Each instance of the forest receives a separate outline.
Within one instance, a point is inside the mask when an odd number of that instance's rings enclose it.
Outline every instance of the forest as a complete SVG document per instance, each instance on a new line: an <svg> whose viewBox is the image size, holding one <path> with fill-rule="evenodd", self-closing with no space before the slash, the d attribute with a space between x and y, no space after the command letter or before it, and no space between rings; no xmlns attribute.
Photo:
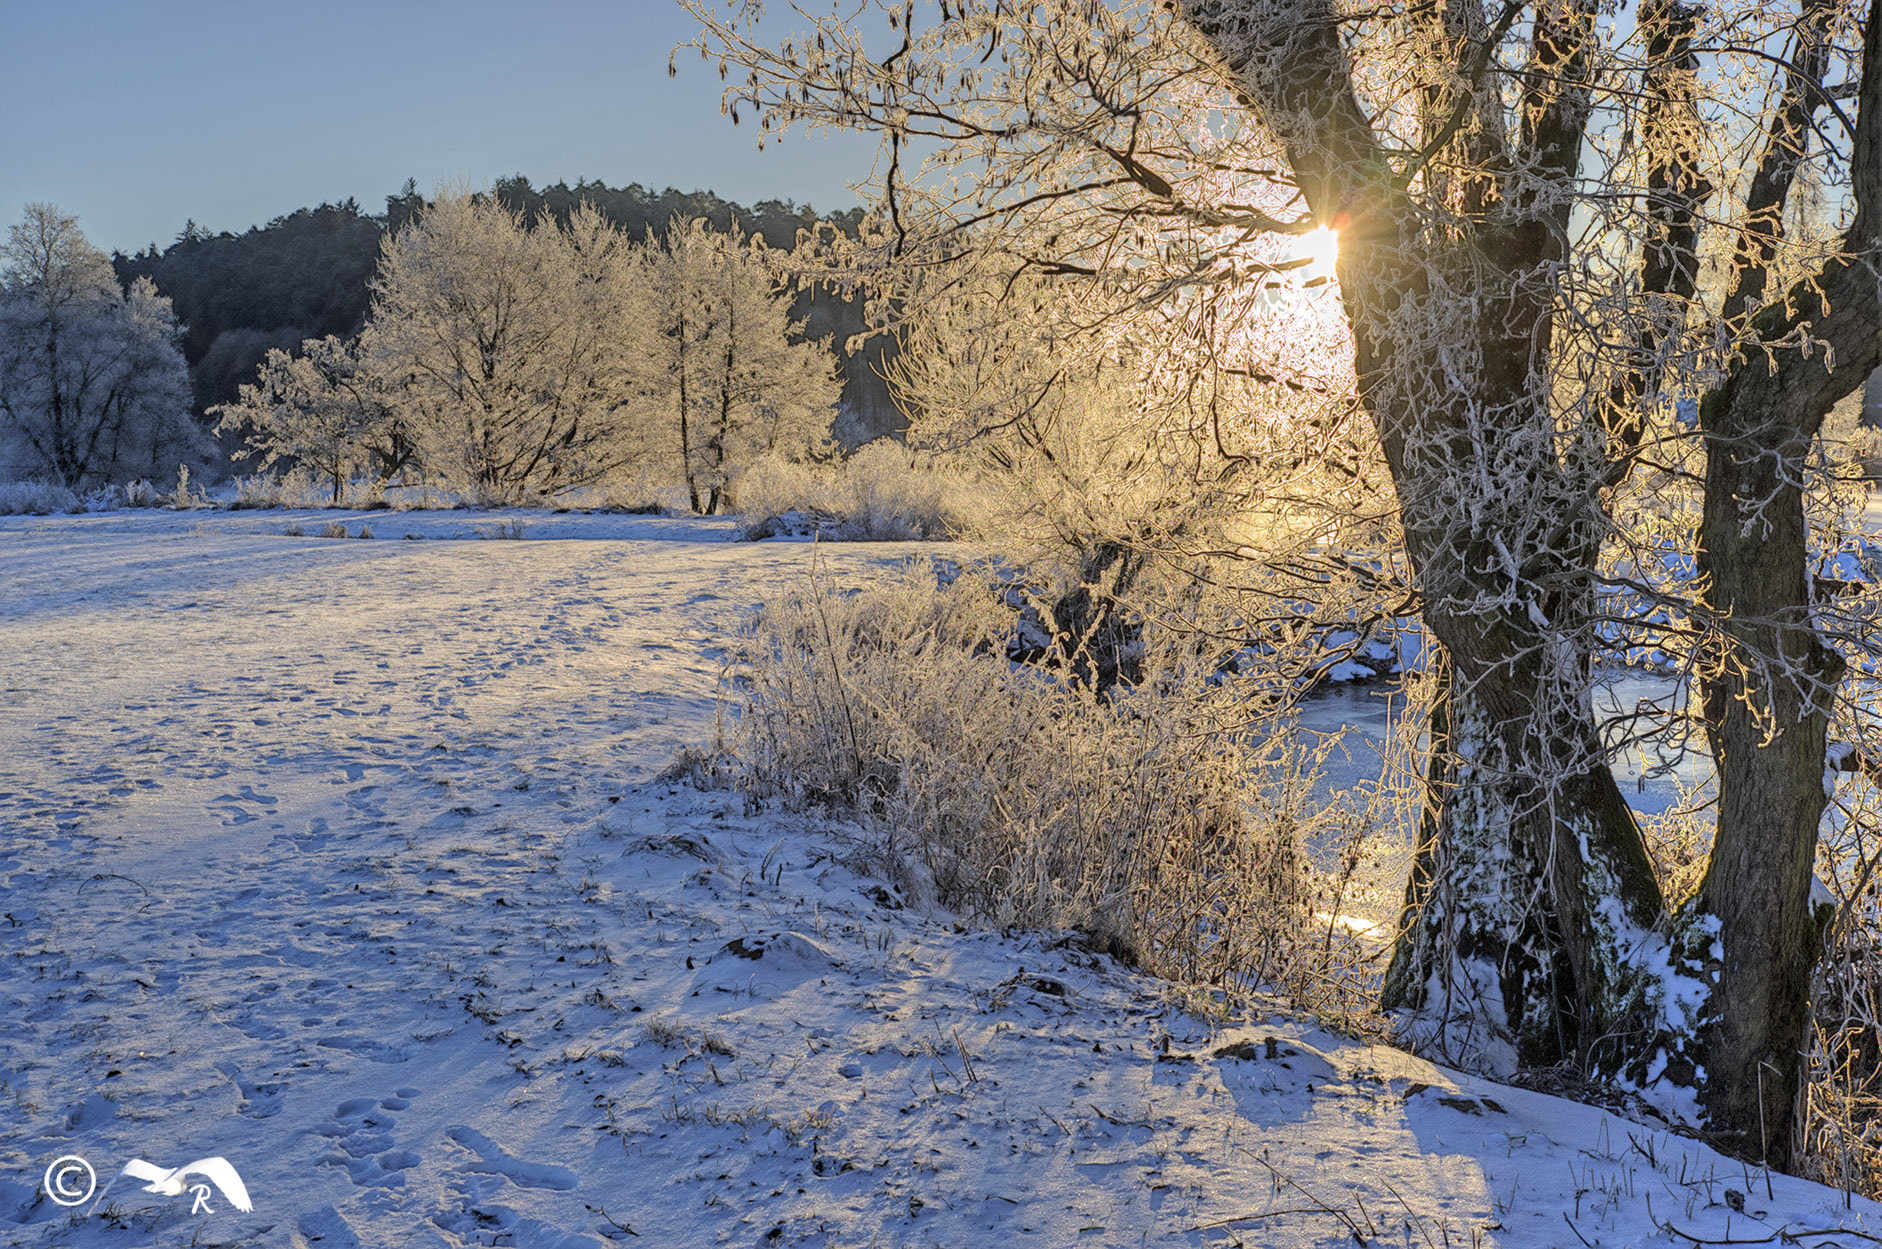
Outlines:
<svg viewBox="0 0 1882 1249"><path fill-rule="evenodd" d="M292 211L239 234L211 233L188 221L171 244L112 256L112 266L126 288L141 276L172 301L190 374L193 409L199 416L218 404L233 401L271 348L294 349L304 340L357 335L366 319L371 281L383 239L412 220L426 204L412 182L386 197L383 213L368 214L353 200ZM707 221L715 228L763 238L772 249L790 250L798 231L825 219L806 206L767 200L748 209L707 192L654 191L633 183L617 189L595 181L535 188L527 177L517 175L496 181L492 195L531 224L544 219L564 223L579 205L588 204L633 239L664 232L674 219ZM834 336L844 370L845 400L858 414L860 442L897 428L895 414L873 365L881 360L879 344L853 359L840 348L861 326L861 308L823 291L801 295L794 312L812 336ZM861 209L827 218L836 227L854 232Z"/></svg>

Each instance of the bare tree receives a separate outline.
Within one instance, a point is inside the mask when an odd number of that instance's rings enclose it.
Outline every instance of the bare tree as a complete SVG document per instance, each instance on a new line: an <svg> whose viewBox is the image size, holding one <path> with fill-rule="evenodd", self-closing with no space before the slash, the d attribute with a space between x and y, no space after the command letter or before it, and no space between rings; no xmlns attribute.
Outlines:
<svg viewBox="0 0 1882 1249"><path fill-rule="evenodd" d="M15 447L16 467L72 488L173 472L178 464L200 464L204 439L190 418L188 380L171 303L142 278L126 293L119 287L108 259L87 241L74 217L49 204L30 204L0 251L0 434Z"/></svg>
<svg viewBox="0 0 1882 1249"><path fill-rule="evenodd" d="M442 482L505 499L541 495L599 478L634 454L624 427L631 345L626 332L629 260L626 241L594 211L578 212L566 231L546 222L530 230L518 215L485 198L452 192L440 195L422 216L386 241L374 290L371 318L359 351L412 439L424 472Z"/></svg>
<svg viewBox="0 0 1882 1249"><path fill-rule="evenodd" d="M840 390L829 342L804 339L802 325L790 318L790 295L769 262L761 240L714 230L705 220L673 220L664 241L649 236L643 251L645 338L642 417L661 439L672 440L693 511L717 513L737 472L759 455L803 456L827 444Z"/></svg>
<svg viewBox="0 0 1882 1249"><path fill-rule="evenodd" d="M286 461L311 469L330 483L332 503L342 503L345 486L354 472L377 466L382 477L397 472L413 454L382 377L362 365L355 346L330 336L304 341L297 354L271 348L259 367L256 383L241 386L237 402L211 409L219 417L218 432L246 432L250 456L257 457L262 471Z"/></svg>
<svg viewBox="0 0 1882 1249"><path fill-rule="evenodd" d="M1344 5L1335 0L1189 0L1142 4L883 1L873 8L886 33L834 16L774 47L753 26L755 7L725 18L697 2L702 52L733 69L727 109L757 112L762 134L793 125L865 128L883 136L878 231L831 255L828 276L876 285L879 326L914 316L944 270L1000 285L1041 277L1081 290L1093 308L1083 362L1119 317L1192 339L1197 321L1251 316L1246 299L1303 262L1272 243L1338 231L1337 306L1350 337L1352 387L1388 472L1420 611L1443 648L1448 689L1434 728L1422 845L1385 1001L1410 1012L1416 1039L1498 1070L1568 1061L1629 1078L1676 1112L1693 1110L1725 1144L1784 1162L1817 935L1807 898L1823 794L1825 726L1841 668L1812 616L1805 504L1809 454L1825 411L1882 361L1877 265L1882 247L1882 16L1876 7L1801 0L1797 9L1644 0L1631 22L1590 1ZM1710 870L1696 898L1663 899L1634 818L1615 785L1588 692L1618 589L1678 603L1697 633L1705 731L1722 780ZM1702 495L1698 579L1677 590L1615 578L1616 500L1647 487ZM1798 229L1792 190L1808 174L1839 216L1830 231ZM1677 413L1699 398L1697 452ZM1297 357L1274 380L1310 389ZM1180 355L1219 376L1220 362Z"/></svg>

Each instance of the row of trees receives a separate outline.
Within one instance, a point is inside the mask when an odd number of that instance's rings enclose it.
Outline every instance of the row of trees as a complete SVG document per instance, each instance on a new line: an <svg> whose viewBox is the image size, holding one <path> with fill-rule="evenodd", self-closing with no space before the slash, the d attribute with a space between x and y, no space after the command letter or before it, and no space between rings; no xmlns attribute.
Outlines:
<svg viewBox="0 0 1882 1249"><path fill-rule="evenodd" d="M1873 757L1864 671L1875 668L1867 598L1837 604L1813 590L1816 553L1837 536L1839 453L1819 438L1826 414L1882 360L1882 0L1698 5L1646 0L1622 17L1596 0L1343 4L1330 0L877 3L884 35L847 16L775 46L741 14L685 0L702 24L701 48L730 67L728 105L775 126L847 126L883 137L879 214L824 270L873 280L875 324L926 332L938 364L910 361L912 389L933 420L1047 464L1081 495L1130 502L1136 519L1081 538L1110 589L1147 563L1240 552L1252 603L1370 602L1376 614L1414 607L1441 647L1418 860L1385 997L1419 1042L1496 1070L1564 1064L1633 1086L1746 1155L1788 1162L1826 916L1810 904L1829 767ZM1668 893L1612 774L1589 683L1614 636L1649 637L1684 663L1695 698L1640 716L1670 751L1697 735L1718 771L1709 864L1695 893ZM1301 236L1337 230L1336 351L1277 348L1272 318L1305 268ZM1070 469L1054 439L1095 410L1108 432Z"/></svg>
<svg viewBox="0 0 1882 1249"><path fill-rule="evenodd" d="M382 243L425 211L427 199L410 181L377 214L351 200L296 210L240 233L212 233L191 221L171 244L112 258L124 287L144 276L175 304L197 412L234 400L272 347L291 350L307 339L356 337L365 324ZM837 230L853 233L861 216L856 209L823 219L807 205L767 200L748 208L704 191L657 190L634 184L615 188L597 180L537 187L521 174L497 180L491 196L532 226L544 221L565 227L579 208L592 208L633 239L665 232L671 220L703 220L719 231L762 237L773 250L791 248L799 232L826 220ZM845 404L855 428L843 434L852 445L896 428L896 416L875 369L883 350L879 343L853 357L839 349L844 368ZM817 336L831 335L839 347L861 328L861 305L826 290L800 292L793 308Z"/></svg>
<svg viewBox="0 0 1882 1249"><path fill-rule="evenodd" d="M191 417L187 374L178 343L180 331L169 302L144 278L122 289L107 258L86 239L75 218L46 203L30 204L0 247L0 467L0 474L49 480L72 490L174 474L177 466L200 464L206 441Z"/></svg>
<svg viewBox="0 0 1882 1249"><path fill-rule="evenodd" d="M759 454L815 455L827 442L840 393L829 343L805 338L763 241L715 230L702 220L672 222L663 240L649 232L638 244L590 206L534 224L490 195L443 194L384 244L365 330L351 343L332 335L266 354L256 381L217 411L221 430L242 432L264 468L285 461L311 466L328 479L336 499L353 473L416 477L498 501L530 498L632 472L683 482L694 510L718 511L737 472Z"/></svg>

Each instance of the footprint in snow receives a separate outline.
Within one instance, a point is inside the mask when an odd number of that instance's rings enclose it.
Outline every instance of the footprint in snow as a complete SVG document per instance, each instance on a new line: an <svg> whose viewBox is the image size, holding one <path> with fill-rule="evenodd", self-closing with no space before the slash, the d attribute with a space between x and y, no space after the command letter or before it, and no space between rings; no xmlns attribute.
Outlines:
<svg viewBox="0 0 1882 1249"><path fill-rule="evenodd" d="M572 1170L556 1165L530 1162L516 1158L484 1134L466 1126L455 1126L447 1129L445 1135L454 1142L478 1156L479 1161L465 1168L472 1173L502 1176L519 1187L569 1191L578 1187L578 1177Z"/></svg>
<svg viewBox="0 0 1882 1249"><path fill-rule="evenodd" d="M409 1149L398 1148L391 1130L396 1124L395 1112L408 1108L417 1090L401 1088L393 1096L352 1098L339 1104L330 1122L314 1130L319 1134L333 1139L339 1151L323 1157L318 1165L342 1167L355 1186L369 1188L396 1188L405 1185L404 1172L420 1164L423 1157Z"/></svg>
<svg viewBox="0 0 1882 1249"><path fill-rule="evenodd" d="M116 1117L116 1104L101 1094L92 1094L69 1108L64 1117L64 1129L67 1134L93 1130Z"/></svg>
<svg viewBox="0 0 1882 1249"><path fill-rule="evenodd" d="M267 1119L279 1114L282 1108L282 1094L287 1086L286 1082L253 1083L242 1077L238 1068L233 1063L218 1063L216 1069L235 1084L240 1095L236 1113L252 1119Z"/></svg>
<svg viewBox="0 0 1882 1249"><path fill-rule="evenodd" d="M297 1249L304 1245L309 1249L363 1249L363 1243L343 1216L330 1205L301 1216L297 1224L298 1234L291 1243Z"/></svg>
<svg viewBox="0 0 1882 1249"><path fill-rule="evenodd" d="M1344 1074L1334 1063L1321 1053L1303 1045L1273 1037L1229 1043L1214 1050L1212 1055L1219 1060L1270 1063L1291 1072L1297 1077L1315 1084L1323 1084L1342 1078Z"/></svg>
<svg viewBox="0 0 1882 1249"><path fill-rule="evenodd" d="M1508 1113L1500 1103L1489 1097L1473 1098L1467 1096L1446 1094L1436 1090L1436 1103L1449 1109L1473 1116L1482 1116L1486 1110L1500 1114ZM1409 1085L1402 1096L1406 1102L1421 1094L1434 1091L1429 1084L1419 1082Z"/></svg>
<svg viewBox="0 0 1882 1249"><path fill-rule="evenodd" d="M350 1051L374 1062L390 1064L405 1062L409 1056L407 1049L374 1039L342 1035L322 1037L316 1042L320 1047Z"/></svg>

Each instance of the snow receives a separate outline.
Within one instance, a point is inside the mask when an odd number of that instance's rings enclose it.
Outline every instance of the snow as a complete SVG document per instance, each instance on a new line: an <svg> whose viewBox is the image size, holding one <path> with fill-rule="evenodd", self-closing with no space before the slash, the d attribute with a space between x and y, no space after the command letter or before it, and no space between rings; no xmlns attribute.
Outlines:
<svg viewBox="0 0 1882 1249"><path fill-rule="evenodd" d="M887 1245L1676 1245L1693 1236L1769 1238L1778 1228L1882 1230L1878 1206L1727 1160L1691 1141L1580 1105L1474 1078L1274 1012L1248 1012L1128 972L1064 935L978 932L913 907L851 864L842 826L658 778L679 746L710 740L721 713L721 653L746 608L809 574L857 582L914 548L728 542L732 521L529 514L523 541L476 539L494 518L467 513L354 515L378 540L285 537L290 522L317 532L334 514L127 512L0 521L0 1243L12 1245L526 1246ZM76 1153L106 1181L127 1162L228 1158L255 1200L252 1214L118 1184L103 1211L56 1206L40 1187L47 1165Z"/></svg>

